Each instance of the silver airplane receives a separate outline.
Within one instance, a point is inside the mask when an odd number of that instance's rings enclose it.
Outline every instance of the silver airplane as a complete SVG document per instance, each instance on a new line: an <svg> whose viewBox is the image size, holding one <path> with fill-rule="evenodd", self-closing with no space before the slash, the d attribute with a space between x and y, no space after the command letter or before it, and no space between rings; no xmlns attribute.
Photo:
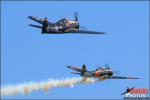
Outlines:
<svg viewBox="0 0 150 100"><path fill-rule="evenodd" d="M40 24L41 24L41 26L37 25L29 24L29 26L36 28L38 28L42 30L42 32L40 33L47 34L62 34L71 33L86 34L105 34L104 32L100 32L92 31L84 30L80 29L80 26L78 20L78 16L76 12L75 14L75 18L74 20L70 20L66 18L64 18L54 23L50 22L49 22L47 18L42 19L34 16L28 16L28 18Z"/></svg>
<svg viewBox="0 0 150 100"><path fill-rule="evenodd" d="M75 71L78 71L76 72L71 72L71 73L80 75L82 77L86 77L99 78L100 80L111 79L140 79L138 78L130 77L118 76L114 76L113 73L112 69L109 69L111 68L107 65L104 67L99 67L96 69L92 71L88 71L86 68L86 66L87 65L83 64L82 68L80 68L73 66L66 66L69 68Z"/></svg>

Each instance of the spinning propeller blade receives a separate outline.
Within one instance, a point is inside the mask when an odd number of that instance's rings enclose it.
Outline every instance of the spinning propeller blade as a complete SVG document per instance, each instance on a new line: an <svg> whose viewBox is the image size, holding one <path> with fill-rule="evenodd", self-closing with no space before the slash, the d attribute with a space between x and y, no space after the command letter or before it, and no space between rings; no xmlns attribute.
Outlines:
<svg viewBox="0 0 150 100"><path fill-rule="evenodd" d="M107 69L111 69L110 68L108 64L105 64L105 66Z"/></svg>
<svg viewBox="0 0 150 100"><path fill-rule="evenodd" d="M112 72L115 73L113 74L120 75L120 71L118 70L116 70Z"/></svg>
<svg viewBox="0 0 150 100"><path fill-rule="evenodd" d="M97 66L97 70L99 67L99 63Z"/></svg>
<svg viewBox="0 0 150 100"><path fill-rule="evenodd" d="M76 11L74 15L75 17L75 21L78 21L78 13Z"/></svg>
<svg viewBox="0 0 150 100"><path fill-rule="evenodd" d="M80 28L84 30L88 30L89 29L85 27L80 25Z"/></svg>

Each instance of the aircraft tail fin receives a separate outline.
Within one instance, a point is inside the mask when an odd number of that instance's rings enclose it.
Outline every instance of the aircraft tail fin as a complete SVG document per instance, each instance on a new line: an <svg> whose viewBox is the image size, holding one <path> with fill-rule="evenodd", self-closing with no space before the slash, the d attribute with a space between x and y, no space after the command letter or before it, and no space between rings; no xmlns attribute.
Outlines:
<svg viewBox="0 0 150 100"><path fill-rule="evenodd" d="M84 74L86 71L87 73L86 66L84 63L82 67L81 75L85 75Z"/></svg>
<svg viewBox="0 0 150 100"><path fill-rule="evenodd" d="M47 18L45 18L43 22L42 31L42 33L47 33L48 32L48 28L49 26Z"/></svg>

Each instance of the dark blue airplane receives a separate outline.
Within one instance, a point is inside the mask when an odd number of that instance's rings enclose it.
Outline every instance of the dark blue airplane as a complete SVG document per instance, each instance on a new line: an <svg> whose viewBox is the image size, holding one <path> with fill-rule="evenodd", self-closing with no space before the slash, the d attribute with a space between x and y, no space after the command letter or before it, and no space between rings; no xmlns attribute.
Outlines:
<svg viewBox="0 0 150 100"><path fill-rule="evenodd" d="M27 17L30 19L40 24L42 24L41 26L30 24L28 25L32 27L41 29L43 34L61 34L72 33L87 34L105 34L104 32L100 32L92 31L84 30L80 29L80 25L79 25L77 13L75 13L75 18L74 20L70 20L66 18L64 18L60 20L55 23L49 22L47 18L42 19L37 17L31 16Z"/></svg>

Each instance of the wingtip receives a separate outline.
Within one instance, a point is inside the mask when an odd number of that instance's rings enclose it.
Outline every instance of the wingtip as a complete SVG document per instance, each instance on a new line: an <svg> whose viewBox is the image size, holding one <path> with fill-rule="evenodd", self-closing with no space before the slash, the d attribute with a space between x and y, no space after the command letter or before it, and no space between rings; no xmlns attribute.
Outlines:
<svg viewBox="0 0 150 100"><path fill-rule="evenodd" d="M66 66L67 68L71 68L71 66Z"/></svg>
<svg viewBox="0 0 150 100"><path fill-rule="evenodd" d="M141 79L139 78L133 78L136 79Z"/></svg>
<svg viewBox="0 0 150 100"><path fill-rule="evenodd" d="M139 79L141 78L136 78L130 77L127 79Z"/></svg>
<svg viewBox="0 0 150 100"><path fill-rule="evenodd" d="M126 94L125 93L125 92L121 94L122 95Z"/></svg>
<svg viewBox="0 0 150 100"><path fill-rule="evenodd" d="M27 24L30 26L31 26L31 24Z"/></svg>
<svg viewBox="0 0 150 100"><path fill-rule="evenodd" d="M96 34L107 34L104 32L99 32Z"/></svg>
<svg viewBox="0 0 150 100"><path fill-rule="evenodd" d="M31 18L33 16L29 16L26 18Z"/></svg>
<svg viewBox="0 0 150 100"><path fill-rule="evenodd" d="M135 79L139 79L141 78L137 78Z"/></svg>
<svg viewBox="0 0 150 100"><path fill-rule="evenodd" d="M31 19L36 17L32 16L28 16L27 18Z"/></svg>

